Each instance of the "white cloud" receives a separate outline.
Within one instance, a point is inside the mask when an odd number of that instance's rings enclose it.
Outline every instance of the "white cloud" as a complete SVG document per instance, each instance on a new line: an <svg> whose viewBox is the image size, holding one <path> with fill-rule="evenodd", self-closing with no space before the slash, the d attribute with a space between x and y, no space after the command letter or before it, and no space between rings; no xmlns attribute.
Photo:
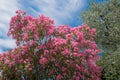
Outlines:
<svg viewBox="0 0 120 80"><path fill-rule="evenodd" d="M8 27L11 16L13 16L14 15L16 10L17 10L19 5L16 0L10 0L6 1L4 0L0 0L0 31L5 32L6 32L8 31Z"/></svg>
<svg viewBox="0 0 120 80"><path fill-rule="evenodd" d="M26 9L29 8L30 11L31 9L30 13L33 12L35 13L33 14L40 15L38 14L43 14L50 17L51 18L55 20L55 24L68 24L70 21L71 20L74 18L74 14L84 6L84 0L58 0L60 1L56 0L31 0L33 1L29 1L29 4ZM33 8L37 8L36 10ZM31 6L32 4L32 8Z"/></svg>
<svg viewBox="0 0 120 80"><path fill-rule="evenodd" d="M12 40L6 36L7 30L8 32L10 18L14 15L16 10L18 9L20 5L18 4L17 0L10 0L4 1L6 0L0 0L0 52L4 52L3 49L3 48L6 49L15 47L15 43L14 40Z"/></svg>
<svg viewBox="0 0 120 80"><path fill-rule="evenodd" d="M9 39L0 39L0 47L3 48L13 48L17 45L15 45L15 40Z"/></svg>
<svg viewBox="0 0 120 80"><path fill-rule="evenodd" d="M0 50L0 54L4 52L1 48Z"/></svg>

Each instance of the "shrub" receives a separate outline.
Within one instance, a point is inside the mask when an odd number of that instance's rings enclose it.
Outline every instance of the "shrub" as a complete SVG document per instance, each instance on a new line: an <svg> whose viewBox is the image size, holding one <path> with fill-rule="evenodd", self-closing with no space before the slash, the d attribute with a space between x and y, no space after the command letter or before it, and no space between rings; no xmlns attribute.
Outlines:
<svg viewBox="0 0 120 80"><path fill-rule="evenodd" d="M65 25L55 27L53 22L54 21L42 15L41 14L38 18L34 18L30 16L26 16L26 12L18 10L20 11L16 11L17 15L11 18L10 24L10 28L8 34L8 35L12 35L13 39L17 39L16 40L17 47L10 51L8 51L0 55L0 67L3 71L3 77L4 79L15 80L23 80L21 79L28 80L46 80L50 79L55 80L83 80L81 79L88 80L100 80L100 67L96 65L96 61L97 61L99 57L98 58L97 54L99 51L95 42L94 43L94 38L96 30L94 29L89 28L88 26L84 24L81 26L73 28L70 27Z"/></svg>
<svg viewBox="0 0 120 80"><path fill-rule="evenodd" d="M105 80L120 80L120 68L119 70L120 66L120 46L118 46L117 50L111 53L112 52L106 52L102 57L100 60L99 62L98 60L98 65L100 65L102 69L102 79Z"/></svg>

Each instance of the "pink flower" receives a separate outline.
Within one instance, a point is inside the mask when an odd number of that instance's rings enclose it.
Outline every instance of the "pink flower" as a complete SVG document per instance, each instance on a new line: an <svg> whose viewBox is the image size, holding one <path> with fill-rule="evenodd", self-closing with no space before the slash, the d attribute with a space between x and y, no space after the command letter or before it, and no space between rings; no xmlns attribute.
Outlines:
<svg viewBox="0 0 120 80"><path fill-rule="evenodd" d="M46 36L53 34L54 30L54 26L46 26Z"/></svg>
<svg viewBox="0 0 120 80"><path fill-rule="evenodd" d="M6 58L4 63L7 64L10 62L9 59Z"/></svg>
<svg viewBox="0 0 120 80"><path fill-rule="evenodd" d="M48 55L49 51L48 50L44 50L44 55Z"/></svg>
<svg viewBox="0 0 120 80"><path fill-rule="evenodd" d="M77 75L75 80L80 80L80 77L78 76Z"/></svg>
<svg viewBox="0 0 120 80"><path fill-rule="evenodd" d="M25 32L23 35L23 40L25 40L25 42L28 38L28 36Z"/></svg>
<svg viewBox="0 0 120 80"><path fill-rule="evenodd" d="M56 77L57 80L58 80L62 79L62 75L60 74L59 73Z"/></svg>
<svg viewBox="0 0 120 80"><path fill-rule="evenodd" d="M73 53L74 58L75 57L79 56L79 54L77 53Z"/></svg>
<svg viewBox="0 0 120 80"><path fill-rule="evenodd" d="M78 44L78 42L73 42L72 45L74 47L76 47Z"/></svg>
<svg viewBox="0 0 120 80"><path fill-rule="evenodd" d="M94 27L91 31L91 34L94 35L95 35L96 31L96 29Z"/></svg>
<svg viewBox="0 0 120 80"><path fill-rule="evenodd" d="M76 33L76 35L78 38L78 40L82 40L84 36L85 35L81 32L77 32L79 33Z"/></svg>
<svg viewBox="0 0 120 80"><path fill-rule="evenodd" d="M63 73L66 69L63 65L62 68Z"/></svg>
<svg viewBox="0 0 120 80"><path fill-rule="evenodd" d="M31 69L33 68L28 68L29 71L33 70Z"/></svg>
<svg viewBox="0 0 120 80"><path fill-rule="evenodd" d="M74 51L78 51L79 49L76 47L74 47Z"/></svg>
<svg viewBox="0 0 120 80"><path fill-rule="evenodd" d="M40 59L39 62L41 64L46 64L47 63L47 59L44 57Z"/></svg>
<svg viewBox="0 0 120 80"><path fill-rule="evenodd" d="M6 55L8 55L9 57L10 53L9 51L8 51L6 51Z"/></svg>
<svg viewBox="0 0 120 80"><path fill-rule="evenodd" d="M66 37L69 41L71 39L71 35L69 34L67 34Z"/></svg>
<svg viewBox="0 0 120 80"><path fill-rule="evenodd" d="M23 45L22 48L25 54L26 51L27 53L28 47L28 46Z"/></svg>
<svg viewBox="0 0 120 80"><path fill-rule="evenodd" d="M38 39L39 38L37 34L35 34L34 37L34 39Z"/></svg>
<svg viewBox="0 0 120 80"><path fill-rule="evenodd" d="M69 53L68 49L64 49L66 50L62 51L62 55L67 55Z"/></svg>
<svg viewBox="0 0 120 80"><path fill-rule="evenodd" d="M58 67L59 65L59 63L55 63L55 66Z"/></svg>
<svg viewBox="0 0 120 80"><path fill-rule="evenodd" d="M24 27L23 26L22 31L25 31L27 29Z"/></svg>

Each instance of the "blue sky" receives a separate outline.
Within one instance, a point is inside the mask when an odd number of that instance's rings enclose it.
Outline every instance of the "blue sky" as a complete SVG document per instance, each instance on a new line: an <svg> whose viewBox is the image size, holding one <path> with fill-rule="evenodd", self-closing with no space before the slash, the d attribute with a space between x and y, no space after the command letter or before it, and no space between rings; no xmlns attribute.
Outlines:
<svg viewBox="0 0 120 80"><path fill-rule="evenodd" d="M11 49L15 47L16 46L15 44L15 40L14 40L9 37L8 38L6 34L9 28L9 23L10 19L14 14L15 16L15 11L20 9L21 10L26 10L29 15L36 17L41 14L45 14L43 15L48 16L55 21L55 25L59 25L64 24L69 25L73 27L81 24L81 23L78 19L79 14L80 16L80 12L87 8L88 8L89 2L89 0L6 0L8 1L4 0L0 0L0 53L4 52L8 49ZM102 1L100 0L95 0L98 1Z"/></svg>

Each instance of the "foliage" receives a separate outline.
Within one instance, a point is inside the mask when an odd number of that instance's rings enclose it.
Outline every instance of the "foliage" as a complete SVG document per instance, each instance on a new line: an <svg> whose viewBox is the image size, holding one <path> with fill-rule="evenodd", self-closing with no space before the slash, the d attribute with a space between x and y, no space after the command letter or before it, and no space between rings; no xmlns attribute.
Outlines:
<svg viewBox="0 0 120 80"><path fill-rule="evenodd" d="M89 9L83 12L81 16L81 20L89 25L89 26L97 29L97 35L95 41L96 39L97 44L99 44L102 48L112 50L116 50L117 46L117 44L120 44L120 21L119 23L120 19L120 0L107 0L109 1L104 1L100 3L94 3L92 2Z"/></svg>
<svg viewBox="0 0 120 80"><path fill-rule="evenodd" d="M96 35L95 40L100 47L104 50L103 53L103 55L98 63L102 68L102 79L105 80L120 80L120 69L119 71L120 63L120 46L118 49L118 45L120 45L120 0L107 0L109 1L105 1L100 3L91 3L90 8L81 15L82 18L80 18L90 26L97 29L97 37Z"/></svg>
<svg viewBox="0 0 120 80"><path fill-rule="evenodd" d="M111 54L110 52L104 54L104 55L98 63L99 66L102 66L102 70L103 68L102 73L102 80L120 80L120 46L119 46L116 51Z"/></svg>
<svg viewBox="0 0 120 80"><path fill-rule="evenodd" d="M56 80L101 80L100 77L100 67L96 66L96 62L99 58L97 54L99 51L95 42L94 43L94 38L96 30L93 27L92 29L88 27L88 26L84 24L81 26L73 28L70 27L65 25L63 26L59 26L55 27L53 23L53 20L51 20L47 17L41 15L37 18L34 18L30 16L27 16L25 12L23 11L16 11L17 15L11 18L10 24L10 28L8 34L8 35L12 35L13 39L17 39L16 40L17 47L10 51L8 51L0 55L0 67L3 71L3 78L8 80L49 80L47 79Z"/></svg>

